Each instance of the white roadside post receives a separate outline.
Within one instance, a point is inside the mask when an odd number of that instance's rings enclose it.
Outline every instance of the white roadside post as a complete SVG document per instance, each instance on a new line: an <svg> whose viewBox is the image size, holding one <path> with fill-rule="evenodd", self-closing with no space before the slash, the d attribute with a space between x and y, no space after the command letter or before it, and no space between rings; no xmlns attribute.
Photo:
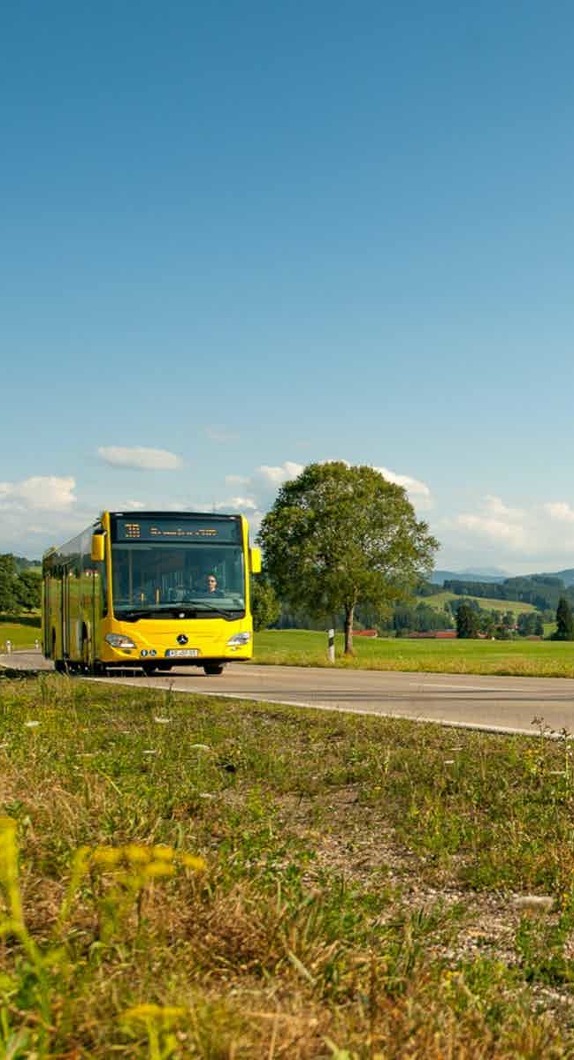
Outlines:
<svg viewBox="0 0 574 1060"><path fill-rule="evenodd" d="M12 644L11 640L6 640L5 649L6 647L6 654L10 654L12 650Z"/></svg>
<svg viewBox="0 0 574 1060"><path fill-rule="evenodd" d="M335 630L331 628L328 631L328 656L329 662L335 662Z"/></svg>

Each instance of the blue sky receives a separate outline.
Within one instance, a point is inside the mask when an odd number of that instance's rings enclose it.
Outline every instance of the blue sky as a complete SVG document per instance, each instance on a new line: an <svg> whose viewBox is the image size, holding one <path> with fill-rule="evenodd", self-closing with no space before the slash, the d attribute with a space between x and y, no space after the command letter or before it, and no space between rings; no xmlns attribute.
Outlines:
<svg viewBox="0 0 574 1060"><path fill-rule="evenodd" d="M256 527L282 482L309 462L333 459L372 465L406 486L417 511L442 543L437 566L524 572L574 567L573 393L574 277L574 8L569 2L484 1L472 7L452 2L270 2L158 3L11 0L0 7L0 237L0 550L38 558L44 549L83 528L104 508L243 509Z"/></svg>

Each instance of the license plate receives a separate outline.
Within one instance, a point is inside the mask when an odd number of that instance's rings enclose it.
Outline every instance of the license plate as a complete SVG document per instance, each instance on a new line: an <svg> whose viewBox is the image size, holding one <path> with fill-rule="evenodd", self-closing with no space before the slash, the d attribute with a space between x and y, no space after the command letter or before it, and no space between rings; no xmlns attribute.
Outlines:
<svg viewBox="0 0 574 1060"><path fill-rule="evenodd" d="M170 649L166 651L166 657L196 657L199 653L198 649Z"/></svg>

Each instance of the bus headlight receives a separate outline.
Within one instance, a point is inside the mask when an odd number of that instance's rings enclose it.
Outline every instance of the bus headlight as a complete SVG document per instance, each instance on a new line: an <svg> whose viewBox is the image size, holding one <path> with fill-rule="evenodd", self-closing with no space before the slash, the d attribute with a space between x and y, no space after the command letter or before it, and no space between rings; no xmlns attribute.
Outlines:
<svg viewBox="0 0 574 1060"><path fill-rule="evenodd" d="M249 643L251 639L251 632L241 632L236 634L229 638L227 643L228 647L236 647L243 646Z"/></svg>
<svg viewBox="0 0 574 1060"><path fill-rule="evenodd" d="M125 635L109 633L105 637L105 641L115 648L122 650L127 650L134 649L136 645L130 638Z"/></svg>

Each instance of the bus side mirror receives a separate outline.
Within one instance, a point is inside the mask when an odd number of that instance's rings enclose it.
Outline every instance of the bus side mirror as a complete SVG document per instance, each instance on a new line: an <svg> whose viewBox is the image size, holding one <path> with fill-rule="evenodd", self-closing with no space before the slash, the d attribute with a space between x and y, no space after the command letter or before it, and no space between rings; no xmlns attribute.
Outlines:
<svg viewBox="0 0 574 1060"><path fill-rule="evenodd" d="M256 547L252 547L250 550L250 569L252 574L257 574L261 572L261 552L260 548Z"/></svg>
<svg viewBox="0 0 574 1060"><path fill-rule="evenodd" d="M103 562L105 555L105 549L104 534L93 534L91 541L91 562Z"/></svg>

